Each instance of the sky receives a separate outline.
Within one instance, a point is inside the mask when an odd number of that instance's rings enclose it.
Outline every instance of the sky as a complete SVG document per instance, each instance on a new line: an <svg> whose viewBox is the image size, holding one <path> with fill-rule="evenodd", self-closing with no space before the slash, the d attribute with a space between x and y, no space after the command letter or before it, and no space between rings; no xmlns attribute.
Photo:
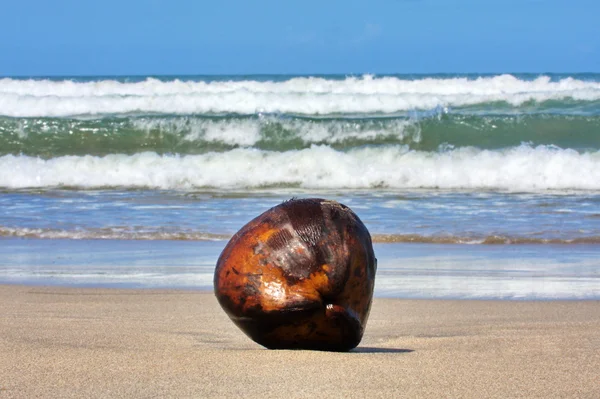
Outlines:
<svg viewBox="0 0 600 399"><path fill-rule="evenodd" d="M298 1L246 0L195 1L161 0L21 0L3 2L0 29L0 76L103 75L257 74L402 73L600 72L600 0L373 0L369 1L307 0Z"/></svg>

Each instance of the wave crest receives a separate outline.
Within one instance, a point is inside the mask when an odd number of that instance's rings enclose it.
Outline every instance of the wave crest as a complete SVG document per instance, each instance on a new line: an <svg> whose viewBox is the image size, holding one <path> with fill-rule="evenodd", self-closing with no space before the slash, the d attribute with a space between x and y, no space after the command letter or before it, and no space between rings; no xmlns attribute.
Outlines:
<svg viewBox="0 0 600 399"><path fill-rule="evenodd" d="M129 83L110 80L88 82L37 80L0 79L0 111L2 115L14 117L62 117L67 116L141 113L172 114L206 114L235 113L239 114L280 113L321 115L336 114L394 113L416 109L427 109L468 106L501 102L516 107L532 101L540 103L555 100L569 99L584 102L600 100L600 82L579 80L569 77L554 81L548 75L532 80L524 80L511 75L471 78L434 78L406 79L391 76L377 77L366 75L362 77L348 77L342 80L316 77L297 77L282 81L192 81L172 80L166 81L150 78L140 82Z"/></svg>
<svg viewBox="0 0 600 399"><path fill-rule="evenodd" d="M213 152L200 155L160 155L150 152L131 155L113 154L101 157L93 156L65 156L44 160L36 157L7 155L0 157L0 186L12 189L32 187L53 187L58 186L89 188L114 187L141 187L169 189L218 188L222 189L288 186L315 189L428 188L439 189L493 189L528 192L553 189L600 190L600 151L580 153L574 150L548 146L523 146L493 151L467 147L431 153L411 150L406 146L371 147L354 149L344 152L335 150L328 146L312 146L306 149L281 152L275 152L252 149L237 149L220 153Z"/></svg>

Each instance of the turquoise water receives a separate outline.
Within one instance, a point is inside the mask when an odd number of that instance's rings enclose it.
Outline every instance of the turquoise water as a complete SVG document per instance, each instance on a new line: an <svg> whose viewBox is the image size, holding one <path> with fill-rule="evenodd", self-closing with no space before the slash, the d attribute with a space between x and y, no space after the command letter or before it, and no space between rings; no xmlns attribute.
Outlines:
<svg viewBox="0 0 600 399"><path fill-rule="evenodd" d="M591 152L600 148L600 135L589 133L600 131L600 115L559 115L546 113L521 115L469 115L442 114L424 117L412 116L367 116L356 119L337 117L312 118L293 116L258 115L244 116L141 116L126 118L109 116L98 119L31 118L0 118L0 155L25 155L51 159L55 157L72 155L77 156L87 155L104 156L117 153L131 155L144 150L161 155L177 154L194 155L230 151L237 148L252 148L263 151L282 152L309 149L313 146L327 146L337 151L345 151L364 146L400 146L408 151L435 152L463 147L476 147L480 149L499 150L509 147L518 147L525 143L530 147L549 146L574 149L580 153Z"/></svg>
<svg viewBox="0 0 600 399"><path fill-rule="evenodd" d="M599 296L597 249L600 239L600 74L549 74L335 76L225 76L0 78L0 238L0 266L5 267L0 281L75 284L123 284L133 286L205 286L204 280L226 240L251 218L291 197L323 197L335 199L353 208L372 233L383 269L380 273L379 294L417 297L586 298ZM145 245L193 251L182 263L197 271L189 273L152 259ZM86 266L63 261L81 244L95 256L88 264L103 271L84 274ZM152 282L128 267L139 262L167 268ZM41 261L30 252L57 250L51 272L35 273ZM421 273L415 265L430 265L432 252L446 266ZM192 268L199 251L206 251L200 272ZM581 278L587 282L570 285L555 282ZM528 275L545 276L526 287ZM467 275L474 286L468 289L460 281ZM526 270L512 275L510 263ZM515 278L524 284L497 285ZM411 259L408 270L402 262Z"/></svg>

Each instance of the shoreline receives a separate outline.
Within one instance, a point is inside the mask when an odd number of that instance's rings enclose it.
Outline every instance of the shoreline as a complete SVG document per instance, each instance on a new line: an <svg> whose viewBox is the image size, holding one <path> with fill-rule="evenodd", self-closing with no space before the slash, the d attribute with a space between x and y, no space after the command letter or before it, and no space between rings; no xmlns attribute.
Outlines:
<svg viewBox="0 0 600 399"><path fill-rule="evenodd" d="M0 358L0 398L51 397L286 397L297 398L316 397L600 397L600 333L600 300L537 301L414 299L375 298L363 340L358 348L348 353L266 350L249 340L227 317L210 291L167 289L67 288L54 286L0 285Z"/></svg>
<svg viewBox="0 0 600 399"><path fill-rule="evenodd" d="M463 244L374 244L378 263L375 297L396 298L538 300L579 300L600 299L600 276L597 271L597 260L600 255L600 245L584 245L568 249L551 245L496 246L492 245L471 246ZM215 265L225 243L219 242L93 240L58 240L0 239L0 259L3 266L0 270L0 284L48 285L60 287L97 287L167 289L203 289L212 290Z"/></svg>
<svg viewBox="0 0 600 399"><path fill-rule="evenodd" d="M25 283L19 282L8 282L0 281L0 292L3 287L19 288L44 289L96 291L107 291L107 293L114 291L117 295L117 291L134 292L140 291L144 293L156 295L162 294L185 293L193 293L214 296L214 290L210 287L193 287L189 286L175 287L171 287L131 286L126 283L110 285L100 284L79 285L65 284L53 284L45 282L29 282ZM600 303L600 297L582 298L537 298L519 297L503 298L487 297L477 298L455 297L413 297L391 296L378 295L374 294L373 300L409 301L428 302L496 302L519 303L543 303L547 302L551 303L556 302L560 303L579 302L596 302Z"/></svg>

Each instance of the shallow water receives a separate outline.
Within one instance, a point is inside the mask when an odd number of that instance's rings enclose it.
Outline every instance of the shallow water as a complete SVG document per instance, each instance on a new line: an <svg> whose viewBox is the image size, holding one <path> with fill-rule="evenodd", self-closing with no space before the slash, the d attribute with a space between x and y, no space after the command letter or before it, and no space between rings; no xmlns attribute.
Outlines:
<svg viewBox="0 0 600 399"><path fill-rule="evenodd" d="M367 226L376 242L469 243L507 244L512 243L600 243L600 194L593 192L518 193L475 191L414 190L410 191L352 191L338 192L327 190L312 192L288 189L264 191L228 191L118 190L95 190L91 191L50 189L46 190L23 190L0 193L0 236L11 237L45 238L214 240L228 238L252 218L293 196L302 197L318 196L336 200L352 208Z"/></svg>
<svg viewBox="0 0 600 399"><path fill-rule="evenodd" d="M375 244L374 248L378 261L375 296L408 298L497 299L600 299L600 274L596 261L600 255L600 247L595 245L571 245L569 251L564 251L564 246L546 245L518 245L508 246L437 244ZM212 289L213 272L219 254L226 241L196 241L79 240L0 239L0 283L92 287Z"/></svg>

